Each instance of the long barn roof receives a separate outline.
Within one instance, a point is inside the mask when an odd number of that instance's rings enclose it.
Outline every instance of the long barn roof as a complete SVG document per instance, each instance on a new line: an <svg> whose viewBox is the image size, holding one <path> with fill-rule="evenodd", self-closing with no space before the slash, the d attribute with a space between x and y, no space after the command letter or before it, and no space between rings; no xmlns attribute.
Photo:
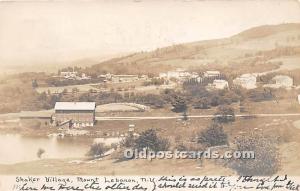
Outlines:
<svg viewBox="0 0 300 191"><path fill-rule="evenodd" d="M95 110L96 105L95 102L56 102L55 106L55 110L79 110L83 111L90 110Z"/></svg>

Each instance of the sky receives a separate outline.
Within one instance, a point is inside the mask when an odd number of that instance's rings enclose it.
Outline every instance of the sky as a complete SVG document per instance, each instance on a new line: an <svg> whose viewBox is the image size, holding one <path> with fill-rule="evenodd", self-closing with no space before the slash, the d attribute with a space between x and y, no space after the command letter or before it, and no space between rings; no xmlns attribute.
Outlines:
<svg viewBox="0 0 300 191"><path fill-rule="evenodd" d="M21 63L24 65L28 64L59 63L88 58L97 58L130 52L150 50L161 47L179 43L228 37L249 28L262 25L300 22L300 1L292 0L230 0L226 1L208 0L110 0L87 1L71 0L60 1L56 0L48 1L33 1L5 2L0 0L0 66L17 65Z"/></svg>

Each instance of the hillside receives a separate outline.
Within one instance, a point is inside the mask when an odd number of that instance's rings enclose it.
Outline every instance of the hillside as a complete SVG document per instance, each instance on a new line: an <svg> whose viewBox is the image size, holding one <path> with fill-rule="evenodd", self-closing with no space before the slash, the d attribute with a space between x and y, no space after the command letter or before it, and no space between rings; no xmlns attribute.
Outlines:
<svg viewBox="0 0 300 191"><path fill-rule="evenodd" d="M300 23L295 24L267 25L249 29L238 34L228 38L203 41L175 45L158 49L148 52L139 52L124 57L116 58L94 65L86 70L99 73L103 72L126 73L155 73L179 67L203 69L208 67L211 68L218 68L226 66L232 68L236 68L240 66L250 65L254 68L261 70L266 70L278 68L280 64L284 64L290 60L286 57L290 57L294 60L300 56ZM283 58L284 62L280 59Z"/></svg>

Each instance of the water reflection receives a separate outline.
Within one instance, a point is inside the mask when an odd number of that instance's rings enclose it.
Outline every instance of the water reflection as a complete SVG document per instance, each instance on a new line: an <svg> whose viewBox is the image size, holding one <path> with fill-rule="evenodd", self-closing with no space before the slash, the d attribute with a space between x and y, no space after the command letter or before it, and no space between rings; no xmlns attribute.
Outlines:
<svg viewBox="0 0 300 191"><path fill-rule="evenodd" d="M20 135L16 135L8 134L10 135L0 134L0 164L10 164L35 160L39 160L37 153L40 148L46 151L42 154L42 158L54 158L58 159L67 158L79 158L84 157L90 146L93 141L92 139L82 138L72 138L66 137L61 139L54 137L49 138L33 137L25 137Z"/></svg>

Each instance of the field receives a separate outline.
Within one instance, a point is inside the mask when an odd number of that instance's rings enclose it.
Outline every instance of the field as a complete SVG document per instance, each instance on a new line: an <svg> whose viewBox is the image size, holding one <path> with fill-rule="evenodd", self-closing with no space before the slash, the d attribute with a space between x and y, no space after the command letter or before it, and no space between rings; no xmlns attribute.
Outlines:
<svg viewBox="0 0 300 191"><path fill-rule="evenodd" d="M114 156L109 156L101 160L90 161L83 158L75 159L45 159L29 162L10 165L0 165L0 174L34 174L38 175L43 174L50 174L60 175L64 174L77 175L154 175L158 174L175 175L185 174L192 175L232 175L236 173L228 168L211 159L205 159L201 166L198 160L186 159L177 160L157 159L151 161L142 159L125 161L110 158ZM278 136L280 140L280 145L279 147L282 158L282 165L278 174L286 174L298 176L300 174L298 161L300 156L299 152L300 144L298 137L300 136L300 130L294 127L293 122L298 121L298 117L283 117L281 118L269 118L241 119L232 124L225 125L225 131L232 137L241 134L246 134L252 131L261 131L275 137ZM190 120L188 125L184 125L181 121L171 120L155 120L150 122L139 121L135 122L136 128L135 132L140 132L150 127L157 129L160 136L169 137L172 141L174 145L177 142L189 142L196 134L207 126L211 122L208 120ZM128 125L133 122L127 121L117 121L113 122L101 122L95 130L103 130L107 132L118 131L128 131Z"/></svg>

